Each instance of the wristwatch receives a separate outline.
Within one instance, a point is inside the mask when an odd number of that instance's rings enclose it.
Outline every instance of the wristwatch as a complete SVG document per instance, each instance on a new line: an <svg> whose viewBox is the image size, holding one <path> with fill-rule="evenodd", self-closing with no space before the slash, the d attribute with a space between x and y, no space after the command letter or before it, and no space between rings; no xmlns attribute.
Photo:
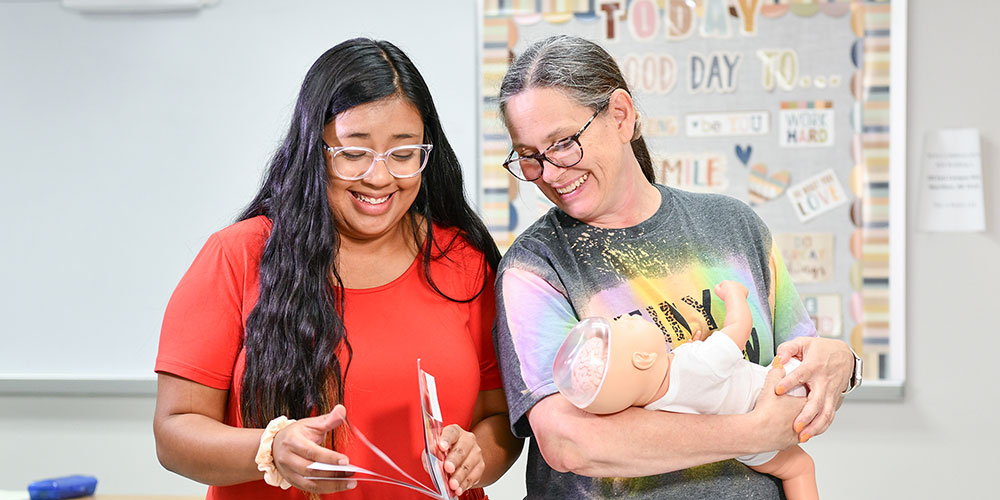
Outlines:
<svg viewBox="0 0 1000 500"><path fill-rule="evenodd" d="M842 393L844 395L848 394L861 385L862 381L863 365L863 361L857 354L849 344L847 344L854 358L854 365L852 374L849 380L849 383L847 387Z"/></svg>

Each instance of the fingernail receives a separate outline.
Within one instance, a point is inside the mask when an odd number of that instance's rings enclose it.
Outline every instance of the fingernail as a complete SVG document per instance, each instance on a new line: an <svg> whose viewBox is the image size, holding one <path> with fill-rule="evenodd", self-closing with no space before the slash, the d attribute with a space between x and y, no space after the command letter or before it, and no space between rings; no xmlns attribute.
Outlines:
<svg viewBox="0 0 1000 500"><path fill-rule="evenodd" d="M804 443L809 440L811 436L807 433L805 433L800 436L800 443Z"/></svg>
<svg viewBox="0 0 1000 500"><path fill-rule="evenodd" d="M464 491L460 488L459 488L455 490L456 496L461 496L463 492Z"/></svg>
<svg viewBox="0 0 1000 500"><path fill-rule="evenodd" d="M346 458L342 458L338 460L338 464L341 465L347 465L349 462L350 461Z"/></svg>
<svg viewBox="0 0 1000 500"><path fill-rule="evenodd" d="M448 450L450 447L449 443L446 441L442 440L441 442L440 440L440 446L442 447L444 451L448 451Z"/></svg>
<svg viewBox="0 0 1000 500"><path fill-rule="evenodd" d="M346 484L346 489L351 490L349 489L353 489L357 486L357 482L354 480L348 480Z"/></svg>
<svg viewBox="0 0 1000 500"><path fill-rule="evenodd" d="M779 395L783 395L786 391L785 387L782 385L778 385L775 390L776 394Z"/></svg>
<svg viewBox="0 0 1000 500"><path fill-rule="evenodd" d="M795 432L799 433L800 432L801 432L804 427L805 424L802 422L796 422L794 426Z"/></svg>
<svg viewBox="0 0 1000 500"><path fill-rule="evenodd" d="M773 362L779 365L779 367L782 363L781 357L780 355L776 355Z"/></svg>

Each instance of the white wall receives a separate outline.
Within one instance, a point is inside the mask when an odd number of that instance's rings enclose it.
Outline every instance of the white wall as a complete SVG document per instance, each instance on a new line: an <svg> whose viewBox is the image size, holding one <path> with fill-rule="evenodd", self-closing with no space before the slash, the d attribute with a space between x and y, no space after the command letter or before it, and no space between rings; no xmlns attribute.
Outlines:
<svg viewBox="0 0 1000 500"><path fill-rule="evenodd" d="M149 378L163 310L170 293L208 235L228 224L253 197L267 161L283 136L301 81L312 62L329 47L355 35L390 39L413 56L433 92L445 129L470 177L475 178L476 139L475 104L477 83L475 4L465 0L442 2L365 2L229 0L199 13L138 15L83 15L62 9L55 0L0 2L0 162L6 174L0 181L0 210L21 215L5 222L0 258L10 265L0 266L0 313L5 329L19 334L5 337L6 350L0 350L0 374ZM17 353L40 351L45 356L21 356ZM59 303L60 315L51 314L51 305Z"/></svg>
<svg viewBox="0 0 1000 500"><path fill-rule="evenodd" d="M993 426L1000 408L1000 391L969 367L994 365L1000 342L988 315L1000 297L993 287L1000 279L1000 234L1000 177L996 169L1000 156L1000 104L995 85L1000 76L996 53L1000 3L970 0L947 2L911 0L909 34L909 178L908 291L908 376L905 400L891 403L846 402L830 431L805 445L818 463L819 483L825 498L885 499L988 498L996 495L993 478L1000 461L991 449L1000 445ZM202 487L161 470L156 462L150 425L153 403L151 398L115 398L0 396L0 489L16 489L41 476L86 472L100 477L102 492L190 494L203 491ZM474 30L468 1L453 0L447 8L440 2L351 2L371 35L397 40L420 64L440 106L447 131L467 168L475 166ZM928 234L915 231L916 193L923 133L940 127L978 127L982 131L988 231L982 234ZM274 50L259 55L262 67L285 65L301 71L324 48L349 35L350 28L338 29L336 9L321 8L325 2L295 2L295 9L257 0L224 0L218 9L229 9L243 26L231 26L226 36L266 34L278 26L302 26L311 38L310 50L292 49L290 40L276 39ZM62 30L75 14L62 12L53 2L0 3L0 91L19 76L8 71L26 50L38 58L60 58L64 55L53 40L67 43L73 38ZM290 101L298 82L287 81L278 89L256 88L252 91L285 94L289 99L258 110L267 126L247 133L259 142L275 141L287 111L280 103ZM519 498L524 492L520 468L487 491L496 499ZM384 30L377 26L390 9L402 10L426 30ZM241 188L247 194L219 205L220 221L246 200L256 182L255 176ZM41 165L0 162L0 187L21 171ZM251 172L263 163L265 147L239 157ZM0 149L6 157L24 146L0 134ZM442 54L459 62L455 69L439 70L435 60ZM56 137L33 154L47 157L60 140ZM4 345L17 332L0 325ZM0 132L14 128L0 112ZM22 98L41 104L45 95L28 94ZM8 301L16 292L0 289L0 297ZM79 279L73 268L67 268L66 280ZM58 173L73 166L44 165ZM220 168L234 169L233 161L220 161ZM10 218L17 207L0 205ZM114 95L103 96L113 112ZM39 134L52 124L37 123ZM117 54L112 39L107 52ZM212 141L201 146L207 155Z"/></svg>

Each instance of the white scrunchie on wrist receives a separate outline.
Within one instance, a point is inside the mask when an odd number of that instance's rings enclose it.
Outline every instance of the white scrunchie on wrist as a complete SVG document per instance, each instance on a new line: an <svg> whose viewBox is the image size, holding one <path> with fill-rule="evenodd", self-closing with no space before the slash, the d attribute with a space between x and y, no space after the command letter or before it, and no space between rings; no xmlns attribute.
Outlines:
<svg viewBox="0 0 1000 500"><path fill-rule="evenodd" d="M264 480L268 485L277 486L285 490L289 489L291 485L279 472L273 462L272 447L273 441L277 433L284 428L295 421L294 419L289 419L285 416L281 416L270 421L266 427L261 437L258 451L255 458L259 471L264 472Z"/></svg>

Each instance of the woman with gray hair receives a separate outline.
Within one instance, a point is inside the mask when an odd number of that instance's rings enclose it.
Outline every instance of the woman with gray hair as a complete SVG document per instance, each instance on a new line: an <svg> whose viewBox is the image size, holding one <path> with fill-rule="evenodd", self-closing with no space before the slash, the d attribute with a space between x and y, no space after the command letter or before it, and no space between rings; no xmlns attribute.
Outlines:
<svg viewBox="0 0 1000 500"><path fill-rule="evenodd" d="M503 166L519 180L534 183L556 206L520 235L505 255L498 270L496 340L514 435L531 438L527 476L528 498L609 498L626 494L633 498L781 498L781 482L730 459L738 456L786 448L826 431L845 391L857 386L860 361L845 343L817 336L765 224L743 202L721 195L691 193L655 184L651 159L640 132L639 119L629 89L614 59L598 45L578 37L556 36L534 43L512 63L500 88L500 109L514 146ZM769 364L776 355L803 360L799 368L786 376L782 369L772 369L752 412L734 415L693 415L630 408L614 415L593 415L577 408L557 391L552 374L554 355L568 332L583 317L639 315L659 326L671 347L703 339L723 324L722 302L710 292L722 280L738 281L748 288L754 328L745 355L752 363ZM786 389L803 384L811 391L806 399L782 396Z"/></svg>

